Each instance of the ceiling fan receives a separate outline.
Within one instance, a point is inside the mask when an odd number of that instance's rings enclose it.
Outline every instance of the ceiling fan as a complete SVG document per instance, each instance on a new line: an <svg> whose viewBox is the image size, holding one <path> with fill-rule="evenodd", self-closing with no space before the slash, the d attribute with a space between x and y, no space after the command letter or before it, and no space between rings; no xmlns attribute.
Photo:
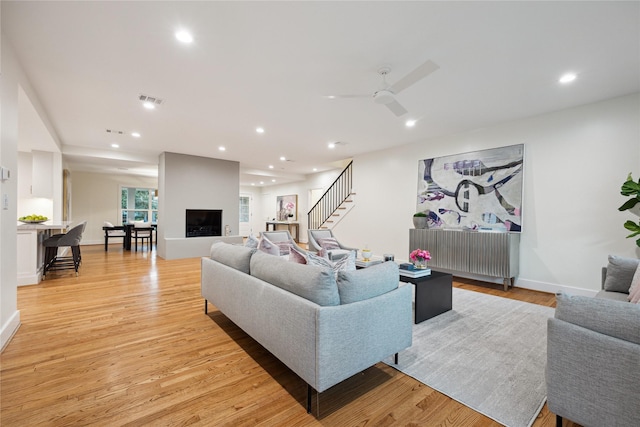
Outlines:
<svg viewBox="0 0 640 427"><path fill-rule="evenodd" d="M378 70L378 74L382 76L382 82L380 88L371 95L331 95L326 97L331 98L349 98L372 97L375 103L384 105L397 116L400 117L408 112L396 99L395 95L413 85L430 74L436 71L439 67L435 62L428 60L422 64L399 80L394 85L389 85L386 80L386 76L390 73L391 69L387 66L383 67Z"/></svg>

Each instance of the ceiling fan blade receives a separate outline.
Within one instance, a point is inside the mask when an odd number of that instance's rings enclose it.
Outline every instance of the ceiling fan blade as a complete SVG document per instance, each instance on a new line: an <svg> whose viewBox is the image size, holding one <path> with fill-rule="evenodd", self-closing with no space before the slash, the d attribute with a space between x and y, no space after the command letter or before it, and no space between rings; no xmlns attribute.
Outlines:
<svg viewBox="0 0 640 427"><path fill-rule="evenodd" d="M440 68L436 63L428 59L427 61L402 78L394 84L390 88L393 92L397 94L404 90L435 71Z"/></svg>
<svg viewBox="0 0 640 427"><path fill-rule="evenodd" d="M346 95L323 95L323 98L331 99L342 98L367 98L372 96L369 94L348 94Z"/></svg>
<svg viewBox="0 0 640 427"><path fill-rule="evenodd" d="M389 103L385 104L383 104L397 116L399 117L409 112L400 104L396 101L395 100Z"/></svg>

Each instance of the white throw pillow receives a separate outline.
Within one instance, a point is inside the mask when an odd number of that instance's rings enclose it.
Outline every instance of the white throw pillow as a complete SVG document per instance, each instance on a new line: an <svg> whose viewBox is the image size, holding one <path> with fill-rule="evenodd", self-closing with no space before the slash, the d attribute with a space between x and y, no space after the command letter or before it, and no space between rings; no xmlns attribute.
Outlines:
<svg viewBox="0 0 640 427"><path fill-rule="evenodd" d="M264 236L262 236L259 242L258 247L257 249L261 251L271 255L280 256L280 251L279 247Z"/></svg>

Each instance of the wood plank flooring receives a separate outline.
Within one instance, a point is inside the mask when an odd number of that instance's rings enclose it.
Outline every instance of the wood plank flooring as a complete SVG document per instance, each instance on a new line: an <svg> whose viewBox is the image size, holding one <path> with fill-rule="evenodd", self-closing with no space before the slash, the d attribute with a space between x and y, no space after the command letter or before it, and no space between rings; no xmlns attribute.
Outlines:
<svg viewBox="0 0 640 427"><path fill-rule="evenodd" d="M207 316L199 290L201 261L197 258L167 261L156 257L156 252L128 252L112 244L108 253L98 245L82 247L83 260L78 278L70 271L56 272L39 285L18 287L18 303L22 326L0 357L0 426L184 426L188 425L219 426L495 426L499 424L384 364L380 363L324 392L313 404L319 418L306 413L306 384L211 305ZM460 280L454 284L459 287L549 306L556 304L554 295L518 289L504 292L500 286ZM534 427L555 426L555 417L545 406L535 423ZM565 427L576 425L565 421Z"/></svg>

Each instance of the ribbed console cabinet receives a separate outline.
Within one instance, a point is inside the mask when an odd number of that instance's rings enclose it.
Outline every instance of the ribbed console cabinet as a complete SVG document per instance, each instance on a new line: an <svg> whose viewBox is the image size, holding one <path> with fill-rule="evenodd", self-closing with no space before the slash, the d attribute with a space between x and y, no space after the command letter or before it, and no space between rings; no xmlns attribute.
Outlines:
<svg viewBox="0 0 640 427"><path fill-rule="evenodd" d="M409 251L419 248L429 250L432 258L428 263L430 267L502 278L505 291L510 285L513 286L513 280L519 273L519 255L520 233L482 232L455 230L431 229L410 229L410 238Z"/></svg>

